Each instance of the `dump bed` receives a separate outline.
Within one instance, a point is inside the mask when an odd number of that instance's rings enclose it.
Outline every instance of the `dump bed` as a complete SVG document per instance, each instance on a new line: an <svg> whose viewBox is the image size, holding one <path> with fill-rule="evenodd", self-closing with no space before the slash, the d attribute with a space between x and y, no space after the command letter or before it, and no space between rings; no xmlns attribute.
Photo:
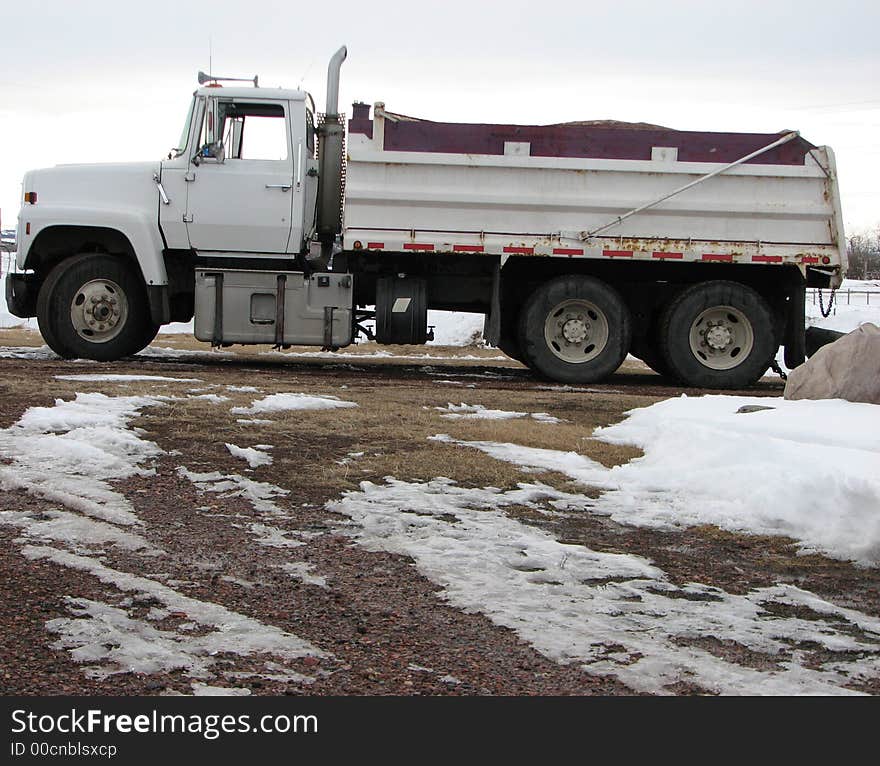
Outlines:
<svg viewBox="0 0 880 766"><path fill-rule="evenodd" d="M536 126L439 123L388 113L380 103L370 120L368 105L356 104L349 125L344 221L344 248L386 251L472 252L505 255L531 255L796 265L831 274L833 284L845 269L846 257L834 158L831 148L814 146L795 133L759 134L678 131L651 125L607 122ZM692 182L694 186L650 205Z"/></svg>

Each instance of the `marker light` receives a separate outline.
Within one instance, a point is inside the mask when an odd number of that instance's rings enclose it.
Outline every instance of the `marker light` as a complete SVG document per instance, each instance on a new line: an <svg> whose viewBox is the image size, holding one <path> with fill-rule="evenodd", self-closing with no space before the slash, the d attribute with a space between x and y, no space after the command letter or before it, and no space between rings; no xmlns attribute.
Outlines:
<svg viewBox="0 0 880 766"><path fill-rule="evenodd" d="M37 204L37 192L25 192L24 197L24 202L31 204Z"/></svg>

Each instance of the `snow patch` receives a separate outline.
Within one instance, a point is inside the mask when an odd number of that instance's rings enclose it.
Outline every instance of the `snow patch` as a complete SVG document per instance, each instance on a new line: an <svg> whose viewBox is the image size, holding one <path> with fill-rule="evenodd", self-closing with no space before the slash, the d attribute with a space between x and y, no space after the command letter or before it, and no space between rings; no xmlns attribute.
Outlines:
<svg viewBox="0 0 880 766"><path fill-rule="evenodd" d="M99 374L71 374L55 375L54 378L58 380L66 380L88 382L132 382L139 381L162 382L184 382L188 383L197 382L202 382L202 379L192 378L180 378L156 375L128 374Z"/></svg>
<svg viewBox="0 0 880 766"><path fill-rule="evenodd" d="M317 647L295 635L213 603L201 601L184 595L167 586L149 579L110 568L93 559L43 546L26 546L22 552L30 560L45 560L91 575L121 591L155 599L170 613L180 613L197 625L211 630L205 633L194 635L173 630L161 630L140 619L133 618L123 609L87 599L67 599L74 617L49 620L47 628L61 637L54 647L68 649L76 661L89 664L89 674L101 678L120 672L159 673L181 668L194 678L210 678L216 655L228 653L244 656L267 654L286 659L297 659L308 656L323 657L329 656Z"/></svg>
<svg viewBox="0 0 880 766"><path fill-rule="evenodd" d="M501 511L505 506L524 505L531 507L566 494L540 485L523 485L506 493L494 488L466 489L443 477L427 482L406 482L387 477L385 486L362 482L361 489L327 505L328 509L348 515L358 526L349 532L365 549L386 551L412 557L421 573L443 588L443 596L456 608L484 614L497 624L511 629L546 656L560 663L578 663L589 673L616 676L636 691L664 693L669 685L685 682L722 694L850 694L849 681L880 676L880 619L836 606L811 593L789 585L778 585L737 595L698 582L680 586L670 583L664 572L640 557L595 551L584 546L562 544L543 531L511 519ZM711 638L731 642L763 656L769 669L761 670L725 660L695 645ZM803 607L816 611L818 620L782 616L769 607L780 604ZM812 659L802 647L809 643L833 653L832 659Z"/></svg>
<svg viewBox="0 0 880 766"><path fill-rule="evenodd" d="M248 415L269 412L277 412L295 410L321 410L358 407L357 403L341 400L337 397L330 395L319 396L300 393L280 393L270 395L258 400L253 401L250 407L233 407L230 413Z"/></svg>
<svg viewBox="0 0 880 766"><path fill-rule="evenodd" d="M226 396L208 393L208 394L189 395L187 399L202 400L214 403L221 403L229 401L229 397Z"/></svg>
<svg viewBox="0 0 880 766"><path fill-rule="evenodd" d="M434 409L443 413L441 417L452 420L467 419L508 420L513 419L530 418L542 423L553 424L564 422L560 419L543 412L535 413L489 409L480 404L470 405L462 402L458 405L449 402L446 407L435 407Z"/></svg>
<svg viewBox="0 0 880 766"><path fill-rule="evenodd" d="M110 397L100 393L78 393L73 401L57 399L53 407L32 407L11 427L0 430L0 454L11 461L9 465L0 465L0 487L8 491L23 491L56 502L85 515L115 524L134 525L139 522L131 504L123 495L111 489L109 482L137 475L150 475L151 471L138 467L141 462L162 453L157 445L142 438L139 433L127 428L128 423L145 407L163 405L159 398L138 396Z"/></svg>
<svg viewBox="0 0 880 766"><path fill-rule="evenodd" d="M222 474L218 471L201 473L191 471L184 467L177 467L178 474L191 481L202 491L218 493L221 498L240 497L249 502L256 511L267 513L283 513L282 509L275 504L274 499L288 495L289 491L269 483L255 481L237 474Z"/></svg>
<svg viewBox="0 0 880 766"><path fill-rule="evenodd" d="M526 417L528 413L524 412L489 409L482 405L470 405L463 403L456 405L452 403L448 403L446 407L436 407L433 409L443 412L441 416L446 419L478 419L499 420L516 419Z"/></svg>
<svg viewBox="0 0 880 766"><path fill-rule="evenodd" d="M255 448L243 448L231 443L224 444L232 456L245 460L252 469L265 465L269 465L273 463L273 458L265 452Z"/></svg>
<svg viewBox="0 0 880 766"><path fill-rule="evenodd" d="M305 584L314 585L321 588L328 589L327 579L322 576L311 574L315 568L313 564L306 562L287 562L280 565L281 569L289 574L295 579Z"/></svg>
<svg viewBox="0 0 880 766"><path fill-rule="evenodd" d="M433 439L478 449L493 457L531 469L556 470L583 484L607 490L591 510L625 524L666 529L709 523L734 532L788 536L798 541L804 552L816 552L873 566L880 564L880 474L877 469L880 464L880 408L874 405L833 400L816 401L715 395L695 398L684 396L630 412L623 423L595 430L594 436L605 442L638 446L646 455L610 469L581 455L493 442L457 441L441 434ZM737 412L747 404L773 408L741 414Z"/></svg>

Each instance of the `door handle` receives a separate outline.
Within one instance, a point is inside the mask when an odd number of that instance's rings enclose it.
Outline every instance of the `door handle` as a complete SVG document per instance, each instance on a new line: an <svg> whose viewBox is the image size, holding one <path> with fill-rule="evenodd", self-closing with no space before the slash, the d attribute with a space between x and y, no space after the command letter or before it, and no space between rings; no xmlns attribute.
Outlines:
<svg viewBox="0 0 880 766"><path fill-rule="evenodd" d="M279 189L285 192L290 191L292 184L266 184L264 188L271 189Z"/></svg>
<svg viewBox="0 0 880 766"><path fill-rule="evenodd" d="M153 179L157 187L163 204L165 205L169 205L170 201L162 184L158 173L153 173Z"/></svg>

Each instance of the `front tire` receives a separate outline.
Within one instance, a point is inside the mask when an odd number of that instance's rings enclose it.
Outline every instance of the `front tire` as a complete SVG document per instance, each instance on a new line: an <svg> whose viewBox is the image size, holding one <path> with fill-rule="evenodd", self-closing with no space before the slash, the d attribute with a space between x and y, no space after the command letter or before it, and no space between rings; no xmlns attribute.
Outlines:
<svg viewBox="0 0 880 766"><path fill-rule="evenodd" d="M571 275L553 279L538 287L526 301L519 318L519 348L532 369L553 380L566 383L591 383L604 379L616 371L628 353L631 340L631 325L629 309L615 289L597 279L585 276Z"/></svg>
<svg viewBox="0 0 880 766"><path fill-rule="evenodd" d="M717 280L694 285L680 293L668 306L661 317L659 337L661 354L670 372L683 383L694 387L725 389L741 388L755 383L770 366L778 347L771 310L762 297L750 287L736 282Z"/></svg>
<svg viewBox="0 0 880 766"><path fill-rule="evenodd" d="M122 257L97 254L82 254L57 265L49 274L40 290L37 303L38 328L49 347L64 358L84 358L99 361L112 361L140 351L155 337L158 327L152 321L145 289L138 274Z"/></svg>

